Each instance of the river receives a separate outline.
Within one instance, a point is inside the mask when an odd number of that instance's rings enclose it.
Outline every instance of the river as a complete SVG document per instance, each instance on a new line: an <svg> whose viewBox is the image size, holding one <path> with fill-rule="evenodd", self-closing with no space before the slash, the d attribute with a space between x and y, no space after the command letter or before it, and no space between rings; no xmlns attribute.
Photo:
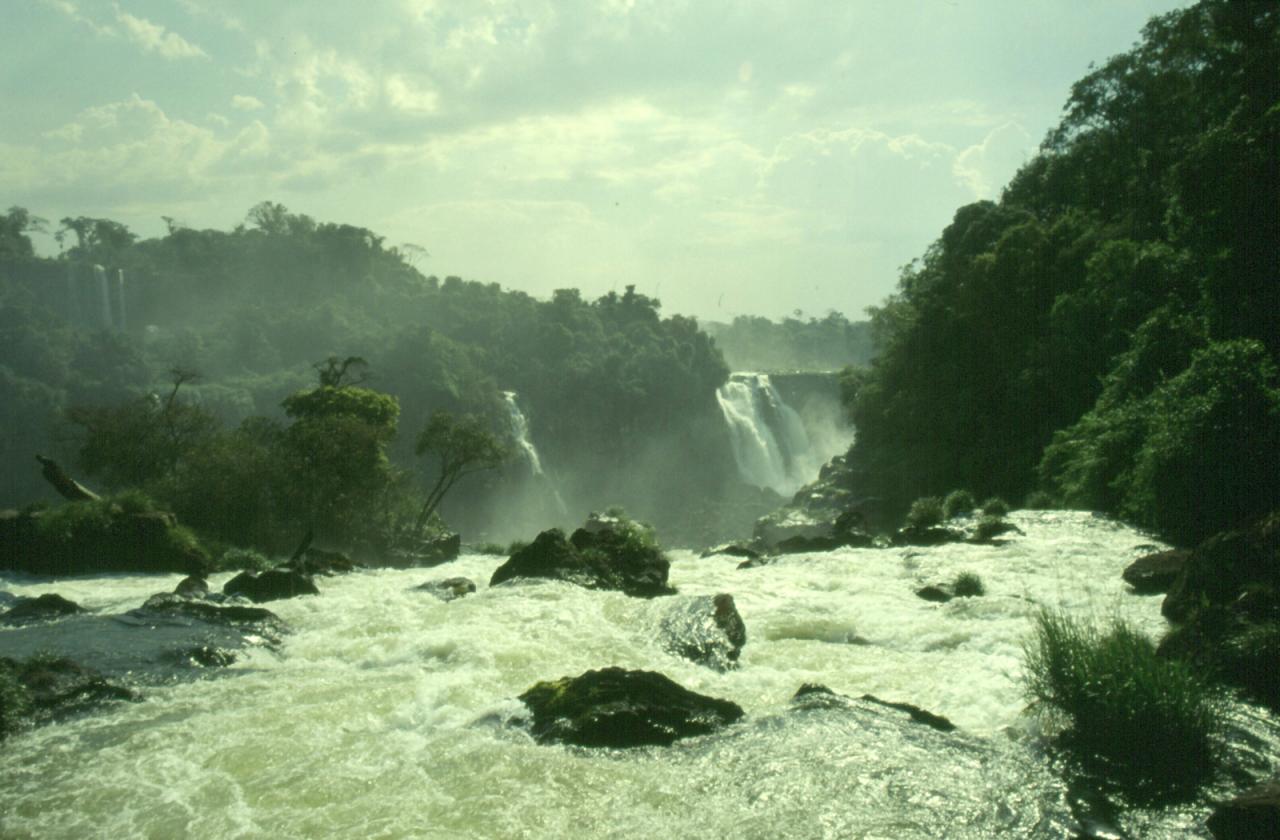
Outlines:
<svg viewBox="0 0 1280 840"><path fill-rule="evenodd" d="M545 581L486 586L501 557L469 554L436 569L372 570L318 581L323 594L269 604L293 629L279 652L257 649L216 677L146 689L146 700L18 735L0 750L0 836L7 838L347 837L354 838L911 838L1068 837L1080 828L1021 691L1021 648L1040 605L1059 606L1078 616L1123 617L1154 637L1164 630L1158 600L1126 593L1121 569L1154 545L1149 537L1109 520L1074 512L1016 512L1009 517L1026 533L1002 545L860 550L789 556L762 568L737 570L735 558L671 551L671 580L684 596L731 592L749 631L739 669L722 674L677 658L658 643L658 626L671 605ZM534 683L611 665L660 671L689 689L738 702L747 717L724 732L659 748L607 752L538 745L510 721L523 708L513 698ZM0 588L22 596L55 591L95 611L120 612L177 583L177 576L115 576L46 582L0 575ZM905 720L905 715L853 704L849 708L796 710L789 701L801 684L817 682L843 694L909 702L951 719L960 730L946 734ZM1134 838L1199 836L1204 805L1126 813L1121 829ZM953 579L961 570L980 574L988 594L936 605L913 594L922 584ZM1247 706L1236 715L1255 740L1253 761L1275 768L1280 751L1273 720ZM480 591L448 604L413 588L426 580L458 575L474 579Z"/></svg>

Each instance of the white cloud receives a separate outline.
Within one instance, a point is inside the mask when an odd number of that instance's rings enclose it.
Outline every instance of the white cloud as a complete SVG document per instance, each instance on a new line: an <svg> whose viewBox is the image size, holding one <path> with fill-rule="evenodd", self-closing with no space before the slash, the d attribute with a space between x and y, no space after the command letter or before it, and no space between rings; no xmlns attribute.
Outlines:
<svg viewBox="0 0 1280 840"><path fill-rule="evenodd" d="M204 50L188 41L176 33L168 30L163 26L130 14L122 9L119 5L115 5L116 20L121 26L127 38L140 46L147 52L154 52L167 59L204 58L208 57Z"/></svg>
<svg viewBox="0 0 1280 840"><path fill-rule="evenodd" d="M979 199L993 198L1019 167L1035 153L1035 145L1030 134L1020 124L1009 122L999 126L987 134L982 142L967 148L957 156L953 169L957 178Z"/></svg>
<svg viewBox="0 0 1280 840"><path fill-rule="evenodd" d="M40 0L44 5L57 11L76 23L88 28L97 34L109 36L116 34L110 26L96 21L83 13L78 5L70 0Z"/></svg>
<svg viewBox="0 0 1280 840"><path fill-rule="evenodd" d="M253 96L236 94L232 96L231 101L232 107L238 110L247 111L255 111L263 109L265 106L261 100Z"/></svg>

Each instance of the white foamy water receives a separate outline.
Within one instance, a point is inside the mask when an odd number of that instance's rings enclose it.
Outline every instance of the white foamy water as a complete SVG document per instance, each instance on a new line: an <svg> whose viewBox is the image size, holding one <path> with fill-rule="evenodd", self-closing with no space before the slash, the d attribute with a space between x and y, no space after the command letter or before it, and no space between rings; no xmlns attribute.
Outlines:
<svg viewBox="0 0 1280 840"><path fill-rule="evenodd" d="M331 837L382 838L728 837L761 838L1064 837L1074 827L1061 788L1039 750L1019 686L1021 645L1039 605L1063 606L1078 615L1123 616L1154 635L1162 630L1158 600L1125 594L1119 572L1152 541L1129 529L1079 513L1016 513L1011 519L1027 532L1004 546L840 551L787 557L768 567L737 571L737 559L672 552L672 581L684 595L732 592L749 632L738 671L721 674L671 656L656 637L668 600L639 600L545 581L488 588L485 583L502 558L470 555L437 569L368 571L319 581L323 595L269 604L294 630L279 654L256 650L220 678L148 690L146 701L17 736L0 751L0 836L7 838ZM535 682L611 665L657 670L695 691L733 700L746 710L745 720L722 733L662 748L595 752L534 744L523 731L500 723L522 709L515 697ZM805 682L820 682L841 693L910 702L951 718L962 731L948 736L885 714L789 710L790 696ZM0 577L0 588L26 596L54 590L93 609L117 612L177 583L177 577L125 576L38 584ZM935 605L913 595L920 584L953 579L961 570L979 573L989 594ZM459 575L476 580L479 592L448 604L411 588L426 580ZM1183 836L1197 818L1174 816L1161 836Z"/></svg>

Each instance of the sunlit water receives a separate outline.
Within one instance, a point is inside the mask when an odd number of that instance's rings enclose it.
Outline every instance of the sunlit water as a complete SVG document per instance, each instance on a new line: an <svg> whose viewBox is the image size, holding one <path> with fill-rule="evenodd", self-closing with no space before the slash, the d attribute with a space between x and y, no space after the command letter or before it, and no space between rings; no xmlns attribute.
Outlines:
<svg viewBox="0 0 1280 840"><path fill-rule="evenodd" d="M737 571L737 559L672 552L672 580L684 595L732 592L749 631L739 670L721 674L671 656L657 638L667 600L645 601L548 582L485 586L500 557L470 555L439 569L368 571L320 581L323 595L270 604L294 629L279 653L256 650L219 678L148 689L146 701L20 735L0 751L0 837L422 837L815 838L1066 837L1076 829L1062 783L1051 770L1020 689L1021 647L1039 605L1060 605L1079 615L1124 617L1154 635L1162 630L1158 600L1125 594L1119 571L1152 545L1149 538L1111 522L1076 513L1016 513L1012 518L1027 533L1003 546L841 551L788 557L769 567ZM522 708L513 698L535 682L611 665L658 670L693 690L733 700L747 710L745 720L722 733L662 748L596 752L536 745L520 729L502 724ZM0 588L24 595L55 591L98 611L121 611L178 582L175 576L128 576L43 583L0 578ZM788 700L806 682L822 682L838 692L911 702L950 718L961 730L950 735L866 709L795 711ZM989 594L935 605L914 596L918 585L953 579L961 570L979 573ZM1203 812L1164 811L1147 822L1141 836L1195 836ZM457 575L476 580L478 593L447 604L412 588L425 580Z"/></svg>

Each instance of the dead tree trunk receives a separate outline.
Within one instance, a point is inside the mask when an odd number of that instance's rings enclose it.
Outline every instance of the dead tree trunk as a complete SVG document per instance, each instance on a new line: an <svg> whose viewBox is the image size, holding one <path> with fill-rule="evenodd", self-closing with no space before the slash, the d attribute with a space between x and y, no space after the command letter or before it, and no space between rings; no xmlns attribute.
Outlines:
<svg viewBox="0 0 1280 840"><path fill-rule="evenodd" d="M82 485L71 477L53 460L37 454L36 458L43 466L42 475L54 488L63 497L71 501L94 501L99 500L99 496Z"/></svg>

